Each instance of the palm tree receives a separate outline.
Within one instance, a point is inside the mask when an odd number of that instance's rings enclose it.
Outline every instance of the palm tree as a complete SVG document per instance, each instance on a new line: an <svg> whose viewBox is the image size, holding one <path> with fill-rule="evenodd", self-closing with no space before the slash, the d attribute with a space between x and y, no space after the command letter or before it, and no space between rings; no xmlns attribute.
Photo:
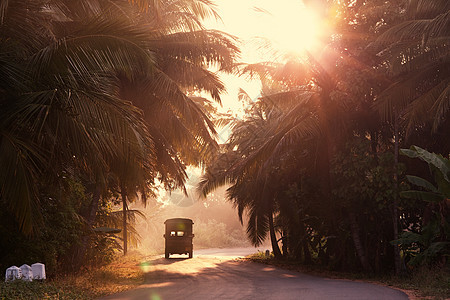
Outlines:
<svg viewBox="0 0 450 300"><path fill-rule="evenodd" d="M274 253L277 257L281 256L275 232L275 225L273 216L278 213L278 202L283 198L277 192L276 183L281 172L279 164L297 150L289 143L298 136L311 137L311 132L317 132L317 119L310 114L312 93L305 91L296 91L262 97L253 104L248 116L243 120L234 124L233 131L224 151L206 171L205 175L198 187L204 196L220 185L230 183L231 187L227 191L227 197L236 205L241 222L244 212L248 211L249 220L247 226L247 234L254 245L259 245L269 233ZM292 105L297 101L303 104ZM285 140L280 141L284 136Z"/></svg>
<svg viewBox="0 0 450 300"><path fill-rule="evenodd" d="M268 216L277 211L279 207L286 211L282 195L275 196L276 192L269 189L268 184L275 184L284 172L289 172L289 166L283 166L283 160L290 156L292 160L305 155L309 158L300 161L296 168L306 168L309 175L320 180L321 202L328 207L338 207L338 204L333 202L332 190L331 163L336 151L343 145L342 140L353 134L353 129L345 118L345 99L337 98L331 95L337 91L336 85L339 79L338 68L322 65L316 57L310 56L308 62L290 61L286 64L272 63L262 63L244 67L243 72L264 78L262 104L271 108L259 114L262 121L271 118L270 126L263 124L253 127L252 118L242 123L242 129L236 126L229 142L229 149L239 149L243 146L249 152L244 154L233 153L232 157L238 156L225 169L217 171L212 167L206 175L200 188L204 194L220 184L231 183L229 198L233 196L231 192L243 190L243 192L259 191L257 193L242 198L243 208L251 202L254 206L269 207L272 213L265 212ZM347 209L347 217L357 253L364 268L370 269L359 235L359 228L351 209ZM337 228L337 217L332 215L328 221L334 224L331 228ZM262 233L272 226L263 224L254 228L261 228ZM247 131L259 137L246 137ZM252 189L251 177L257 187ZM233 137L239 141L233 145ZM270 199L257 201L259 197ZM235 185L247 186L239 189ZM279 112L275 118L273 111ZM221 158L229 159L228 155ZM255 208L251 212L258 212ZM289 189L285 184L284 189Z"/></svg>
<svg viewBox="0 0 450 300"><path fill-rule="evenodd" d="M217 31L193 30L192 24L199 24L205 13L198 12L198 16L194 14L197 10L190 7L195 1L187 1L174 6L162 7L148 12L143 20L154 25L156 29L149 40L149 49L154 54L156 61L156 66L147 72L140 72L131 77L119 71L118 77L120 81L120 97L138 107L142 110L146 124L153 138L157 174L152 174L151 181L158 176L159 181L165 183L167 188L172 189L183 186L186 179L185 164L192 164L197 165L206 161L217 148L214 125L209 119L209 115L192 99L186 96L185 90L205 91L209 92L212 98L220 102L220 93L225 89L217 75L207 69L214 66L223 71L231 71L238 49L234 43L233 38ZM178 15L189 25L185 28L180 26L180 22L177 17L174 22L169 22L165 17L163 22L160 15L168 15L172 18ZM126 221L126 193L122 192L123 197L124 229ZM126 179L127 172L122 172L119 179L136 184L136 178L132 180ZM133 191L132 187L128 185L127 191ZM142 177L144 184L147 184L146 178ZM186 11L190 11L189 17L186 16ZM203 1L198 3L204 5ZM124 190L125 186L120 189Z"/></svg>
<svg viewBox="0 0 450 300"><path fill-rule="evenodd" d="M140 174L155 174L154 151L153 142L140 111L118 96L117 80L114 75L117 68L128 74L140 69L151 69L154 65L153 57L147 49L148 28L135 26L124 15L109 19L94 13L106 4L101 1L82 1L75 5L70 1L26 1L4 2L2 13L2 35L7 42L2 42L1 53L9 62L1 72L8 86L3 89L0 146L0 162L4 170L0 179L0 200L15 215L21 229L25 233L37 232L41 209L38 199L37 184L45 177L57 181L66 176L80 176L90 183L86 189L92 194L90 208L85 215L87 227L92 229L101 196L107 192L108 175L115 161L125 162L127 157L133 157L128 164L138 164L141 168ZM74 264L80 266L88 241L88 237L84 236ZM133 8L125 1L117 1L122 5Z"/></svg>
<svg viewBox="0 0 450 300"><path fill-rule="evenodd" d="M171 62L155 55L171 56L161 47L169 43L168 37L177 35L173 28L162 26L148 27L158 23L155 16L148 22L150 17L139 11L138 7L125 1L88 1L75 5L69 1L55 1L50 4L37 2L28 7L28 0L20 4L5 6L2 15L4 35L21 42L10 45L25 45L12 53L5 42L2 53L11 62L26 60L29 64L26 69L17 68L14 64L5 64L3 77L11 78L12 71L16 71L16 91L11 84L1 103L6 113L2 123L1 159L9 159L22 148L21 155L15 156L23 163L9 164L1 185L2 199L8 203L21 221L24 229L31 230L33 198L31 194L38 167L52 159L54 168L47 173L56 174L65 168L75 167L83 170L94 183L92 203L88 223L92 224L99 198L106 186L108 170L124 175L127 164L133 167L139 175L139 182L133 183L141 188L148 187L146 181L158 178L169 188L181 187L185 179L183 159L190 163L198 160L200 155L206 157L209 145L214 145L211 135L213 131L211 124L202 110L183 93L179 86L209 90L218 100L218 94L223 87L215 76L201 67L203 62L216 63L222 66L229 63L232 51L224 51L224 47L232 45L232 41L218 33L190 33L198 39L187 46L197 49L199 38L205 41L199 51L192 55L192 63L185 66L185 71L175 74L184 77L177 80L169 73ZM179 156L178 150L192 141L196 142L198 151L193 155ZM183 26L200 25L197 21L187 17L187 10L170 14L184 20ZM142 99L125 96L131 88L124 86L129 82L146 94ZM197 10L206 12L204 5L200 7L192 1L184 1L192 15ZM38 35L29 31L16 32L15 28L31 28L29 24L40 23L32 28L42 28ZM22 185L9 174L19 174L16 165L22 165ZM22 190L22 198L16 198L19 191L8 187L23 185L29 187ZM163 127L158 121L170 120L178 128ZM197 81L184 83L195 72L202 74ZM18 141L12 144L19 134L28 144ZM184 135L177 135L175 129L181 128ZM225 55L216 56L218 49ZM188 48L181 48L186 53L190 53ZM14 94L21 102L13 100ZM14 59L6 56L15 54ZM137 109L130 101L142 109ZM182 6L180 1L175 7ZM49 18L53 20L49 27ZM175 45L176 36L172 40Z"/></svg>
<svg viewBox="0 0 450 300"><path fill-rule="evenodd" d="M450 5L447 1L412 0L406 12L406 20L401 23L386 30L368 49L377 53L381 60L380 68L388 73L392 83L384 92L379 95L377 106L385 119L391 119L395 112L403 119L407 134L410 136L424 128L436 133L446 127L446 122L448 118L448 101L450 76L449 69L449 39ZM423 114L424 110L430 113Z"/></svg>
<svg viewBox="0 0 450 300"><path fill-rule="evenodd" d="M450 87L449 58L449 38L450 4L446 1L417 0L410 2L405 13L404 21L391 27L379 36L376 41L369 45L368 50L377 54L380 59L380 63L377 67L388 75L391 84L377 97L375 106L380 112L383 119L393 123L395 143L395 155L397 164L402 132L405 131L407 140L417 142L428 148L441 150L450 148L445 139L433 138L429 140L423 136L439 136L448 134L448 103ZM394 238L398 240L398 200L396 199L393 206ZM396 273L400 273L400 255L398 247L396 247Z"/></svg>
<svg viewBox="0 0 450 300"><path fill-rule="evenodd" d="M1 198L16 216L22 229L27 232L31 232L35 218L39 217L38 205L35 201L36 195L35 183L39 175L45 174L55 176L64 168L78 166L93 174L101 174L106 167L105 156L115 152L114 146L117 140L125 140L123 135L126 131L133 132L132 122L139 123L139 115L108 92L110 80L99 72L104 69L98 60L96 72L93 71L94 64L89 72L86 68L86 62L82 62L78 46L82 46L84 41L81 31L79 36L66 39L63 48L60 41L55 41L55 30L59 21L64 16L42 2L17 1L13 3L5 3L2 12L2 36L9 37L8 42L2 45L2 54L13 62L3 70L2 76L9 77L12 82L21 80L21 84L11 85L5 90L2 105L1 150L2 166L5 166L1 184ZM48 27L49 18L54 20L55 28ZM144 137L146 132L135 126L136 133L141 132ZM19 62L26 67L20 68L13 67ZM97 41L98 50L102 48L101 42ZM13 159L14 164L6 163L8 159ZM101 50L96 56L102 57Z"/></svg>

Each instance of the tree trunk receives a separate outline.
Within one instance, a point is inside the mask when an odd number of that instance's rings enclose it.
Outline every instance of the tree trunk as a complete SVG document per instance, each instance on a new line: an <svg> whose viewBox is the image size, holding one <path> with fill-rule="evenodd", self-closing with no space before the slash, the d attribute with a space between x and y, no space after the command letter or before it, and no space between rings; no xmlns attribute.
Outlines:
<svg viewBox="0 0 450 300"><path fill-rule="evenodd" d="M305 236L303 240L302 245L304 257L304 263L308 265L313 263L312 262L311 254L310 252L308 243Z"/></svg>
<svg viewBox="0 0 450 300"><path fill-rule="evenodd" d="M87 219L87 224L91 227L92 227L95 221L97 211L98 211L99 202L101 194L101 187L98 185L97 184L93 193L92 200L90 205L88 214Z"/></svg>
<svg viewBox="0 0 450 300"><path fill-rule="evenodd" d="M92 200L87 211L85 214L86 223L89 231L94 224L96 215L98 208L101 195L101 187L97 184L93 192L92 196ZM80 243L80 246L74 251L74 255L72 261L72 271L78 271L81 267L85 259L86 253L89 243L89 233L82 236Z"/></svg>
<svg viewBox="0 0 450 300"><path fill-rule="evenodd" d="M123 183L121 183L121 193L123 209L123 252L124 256L127 255L127 198L126 189Z"/></svg>
<svg viewBox="0 0 450 300"><path fill-rule="evenodd" d="M372 153L374 157L376 163L378 164L378 155L377 151L378 139L378 135L376 131L374 131L370 134L371 138L371 147Z"/></svg>
<svg viewBox="0 0 450 300"><path fill-rule="evenodd" d="M281 240L282 244L282 254L284 258L288 258L288 234L284 232L282 232L282 236Z"/></svg>
<svg viewBox="0 0 450 300"><path fill-rule="evenodd" d="M355 216L353 212L348 212L352 237L357 254L361 264L363 267L364 271L368 272L372 272L372 269L365 254L365 253L359 234L359 227Z"/></svg>
<svg viewBox="0 0 450 300"><path fill-rule="evenodd" d="M375 257L374 268L376 273L380 273L381 269L380 257L381 255L381 247L380 242L382 239L382 237L380 233L382 229L378 229L377 232L377 237L375 253Z"/></svg>
<svg viewBox="0 0 450 300"><path fill-rule="evenodd" d="M281 252L278 245L274 227L274 224L272 212L270 211L268 215L269 221L269 230L272 247L275 258L281 258L282 256Z"/></svg>
<svg viewBox="0 0 450 300"><path fill-rule="evenodd" d="M393 230L394 240L398 240L399 236L398 219L398 168L399 146L399 137L398 118L398 114L396 110L395 114L394 127L394 163L395 171L394 175L395 189L394 201L393 203L392 214ZM399 245L394 245L394 256L395 274L399 276L401 269L401 265L400 250Z"/></svg>

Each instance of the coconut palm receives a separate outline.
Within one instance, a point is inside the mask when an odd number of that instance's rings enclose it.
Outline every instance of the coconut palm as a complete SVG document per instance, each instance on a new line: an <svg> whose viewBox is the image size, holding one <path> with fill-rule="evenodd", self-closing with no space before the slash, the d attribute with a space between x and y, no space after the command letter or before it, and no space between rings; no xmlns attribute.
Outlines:
<svg viewBox="0 0 450 300"><path fill-rule="evenodd" d="M447 1L411 0L402 14L403 22L390 27L383 33L366 49L370 52L376 53L379 59L379 64L375 67L388 77L389 86L376 97L375 108L379 110L383 119L390 122L394 130L394 149L397 165L400 143L406 140L411 143L418 143L427 148L443 151L450 149L446 140L438 137L448 135L448 103L450 87L449 58L449 40L450 5ZM398 240L398 199L395 198L393 208L394 238ZM400 253L396 246L396 273L400 273Z"/></svg>
<svg viewBox="0 0 450 300"><path fill-rule="evenodd" d="M159 20L161 14L180 15L184 21L188 21L185 10L196 12L186 2L184 7L179 3L174 7L161 7L157 10L149 11L144 19L155 26L157 30L149 40L150 48L156 59L156 66L149 72L141 72L131 77L121 72L117 75L120 80L120 97L125 100L142 109L147 126L153 138L155 149L155 157L159 181L165 183L167 188L172 189L183 186L186 179L185 164L200 164L208 159L213 151L217 150L217 144L214 138L215 132L213 124L209 119L209 115L192 99L187 96L184 91L201 91L208 92L214 100L220 102L220 93L225 89L217 75L207 69L211 67L216 67L223 71L231 71L238 50L232 38L220 32L201 30L192 30L192 24L200 24L200 18L206 14L198 12L199 16L189 15L194 22L188 24L187 28L180 28L179 20L173 23L168 22L166 18ZM122 193L124 202L123 212L126 212L126 193ZM135 177L127 182L135 185L137 181ZM127 191L134 191L133 187L128 185ZM155 173L151 179L157 178ZM124 229L126 219L124 214ZM127 176L121 175L122 180ZM128 171L120 174L129 174Z"/></svg>
<svg viewBox="0 0 450 300"><path fill-rule="evenodd" d="M17 69L16 85L29 83L5 94L10 97L2 101L6 114L2 127L2 160L18 153L18 146L27 147L18 157L23 163L8 164L9 168L2 179L1 198L10 205L27 230L31 229L33 198L31 192L40 160L45 167L52 158L54 168L47 171L53 175L68 167L75 167L85 171L95 184L90 216L94 216L101 190L105 190L107 180L105 174L112 171L119 175L127 174L129 180L123 180L140 189L149 187L148 183L158 177L169 188L181 187L185 179L183 159L193 162L207 152L209 145L214 145L212 137L213 129L202 110L183 93L179 86L210 91L216 99L223 87L216 77L204 68L209 63L217 63L222 66L230 61L232 51L226 53L223 46L232 45L232 41L218 33L191 33L204 41L199 47L198 38L181 50L190 53L188 47L200 48L189 58L178 59L185 64L185 70L175 75L170 60L163 60L163 56L170 57L171 53L164 53L165 37L169 45L169 35L176 35L174 28L163 26L148 27L157 21L156 16L150 17L126 1L84 1L75 5L70 1L34 2L30 8L34 8L33 13L26 9L28 0L18 5L2 5L4 37L10 35L14 41L20 38L20 42L10 44L23 46L12 53L6 44L3 48L4 57L16 55L10 62L25 60L28 64L27 69ZM196 142L197 150L196 155L181 157L177 151L192 140ZM16 142L16 146L7 144L14 139L5 137L12 134L23 135L28 144ZM39 25L31 28L42 28L38 35L29 31L21 31L17 36L15 28L26 28L39 21ZM9 174L19 174L14 166L23 165L23 184L15 184L18 180ZM20 199L16 197L18 190L13 191L10 186L28 186ZM134 88L140 88L146 102L139 102L139 97L127 97L131 90L135 95L139 93ZM15 66L11 62L4 71L4 76L9 77ZM173 126L164 126L155 119L156 114L160 121L171 120ZM172 13L187 21L186 11ZM188 82L195 72L199 72L197 81ZM186 135L178 135L176 130L181 128ZM12 95L17 95L21 102L13 100ZM220 46L214 47L219 39L223 42ZM225 54L215 57L219 49ZM135 172L127 172L130 165Z"/></svg>
<svg viewBox="0 0 450 300"><path fill-rule="evenodd" d="M17 1L13 3L5 2L2 13L2 35L8 42L3 44L2 53L9 56L12 62L20 62L24 67L13 74L5 68L4 76L16 75L14 81L21 80L21 86L10 85L2 102L2 122L1 157L5 160L13 159L13 165L3 161L4 171L1 186L1 198L16 216L23 230L30 232L33 225L33 218L39 215L36 197L35 182L44 174L55 176L64 169L75 167L83 169L94 176L103 173L106 169L106 157L118 152L114 145L126 140L127 136L149 141L145 128L139 126L140 118L138 113L112 94L110 86L111 80L103 71L107 68L93 58L102 58L105 40L96 42L97 52L92 51L91 64L87 63L82 47L88 37L85 33L78 31L78 36L72 36L59 41L55 35L58 24L66 20L60 11L42 2ZM116 53L121 53L121 45L115 43ZM124 49L133 43L122 41ZM132 58L132 54L124 54L121 58ZM54 21L55 27L49 26L50 19ZM122 33L131 36L131 31ZM8 43L15 47L13 52Z"/></svg>
<svg viewBox="0 0 450 300"><path fill-rule="evenodd" d="M249 227L254 226L253 230L248 230L252 241L257 244L274 225L268 217L283 211L282 222L292 219L291 224L299 224L299 220L288 216L286 207L295 207L295 203L287 204L286 199L280 191L289 190L289 185L295 182L295 176L288 177L283 184L280 180L284 174L295 174L291 168L305 169L309 177L314 178L319 182L319 192L322 205L329 207L340 207L333 200L331 191L333 184L331 174L331 163L335 154L343 144L344 138L353 134L354 127L349 126L348 107L348 100L334 96L338 90L336 86L339 79L336 68L322 66L318 60L311 56L308 62L289 61L287 64L265 63L244 67L244 72L264 77L263 87L264 95L259 101L268 108L257 115L262 124L257 124L252 117L242 122L242 126L235 126L229 142L229 149L235 149L230 156L222 155L221 159L229 162L224 168L216 170L214 166L208 170L200 188L205 193L221 184L228 183L233 184L229 190L229 199L242 204L241 211L248 208L250 218ZM358 223L351 209L346 209L346 216L358 254L365 269L370 270L359 235ZM260 226L253 221L259 219L251 217L259 211L265 212L266 220L259 218L263 221ZM330 228L337 228L338 219L336 214L331 214L328 221L333 224ZM271 232L274 251L276 253L276 238ZM309 249L306 245L294 246L298 249ZM298 162L294 167L285 161ZM243 153L237 152L242 148L248 151ZM233 198L234 194L244 194ZM332 231L326 235L336 235ZM217 163L220 167L224 162Z"/></svg>
<svg viewBox="0 0 450 300"><path fill-rule="evenodd" d="M276 183L289 164L284 163L297 150L292 143L295 136L311 137L311 133L317 130L317 119L311 116L311 93L304 91L286 92L286 93L261 97L249 110L249 114L245 119L234 124L233 131L224 151L208 169L199 187L204 196L220 185L230 183L231 187L227 190L227 198L233 202L238 210L238 214L242 222L244 212L248 212L247 234L254 245L259 245L269 233L274 253L277 257L281 255L275 233L275 225L273 217L278 211L279 201L283 198L277 192ZM293 105L297 102L301 102L302 104ZM285 140L280 141L284 136Z"/></svg>
<svg viewBox="0 0 450 300"><path fill-rule="evenodd" d="M382 61L382 67L388 74L392 84L379 96L377 105L383 116L388 119L392 119L395 111L403 117L407 134L410 136L424 128L435 133L441 133L445 128L448 121L450 81L449 64L450 52L449 48L450 34L450 5L448 1L411 0L406 13L406 21L390 28L382 34L378 38L368 49L377 52Z"/></svg>

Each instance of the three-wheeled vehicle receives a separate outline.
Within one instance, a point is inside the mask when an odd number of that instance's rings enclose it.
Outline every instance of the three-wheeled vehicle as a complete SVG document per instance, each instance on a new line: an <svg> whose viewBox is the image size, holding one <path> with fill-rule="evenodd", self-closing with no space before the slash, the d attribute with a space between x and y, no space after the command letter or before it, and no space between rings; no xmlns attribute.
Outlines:
<svg viewBox="0 0 450 300"><path fill-rule="evenodd" d="M193 245L192 240L194 236L192 226L193 228L193 222L191 219L183 218L173 218L165 220L165 258L169 258L170 254L188 254L189 258L193 258Z"/></svg>

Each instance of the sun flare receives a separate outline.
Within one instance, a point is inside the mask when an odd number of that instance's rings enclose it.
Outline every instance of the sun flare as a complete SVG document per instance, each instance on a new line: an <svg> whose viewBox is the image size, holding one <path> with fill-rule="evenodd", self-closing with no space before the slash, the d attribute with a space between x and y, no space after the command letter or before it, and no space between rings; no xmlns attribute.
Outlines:
<svg viewBox="0 0 450 300"><path fill-rule="evenodd" d="M315 11L304 6L301 1L289 0L283 0L282 5L278 2L260 10L263 15L261 21L261 33L268 38L276 49L286 53L300 55L306 51L312 52L318 50L320 46L320 40L324 29L321 21Z"/></svg>
<svg viewBox="0 0 450 300"><path fill-rule="evenodd" d="M250 64L268 61L284 60L290 56L301 57L308 51L316 56L324 47L323 39L327 36L328 32L327 22L312 8L306 7L301 0L257 0L216 0L218 11L221 17L220 21L212 19L205 23L207 28L220 30L238 37L241 43L241 61ZM235 97L241 88L245 90L251 99L255 99L259 96L261 89L261 83L257 80L238 78L232 75L220 74L227 86L228 95L222 98L223 107L219 108L222 112L233 111L239 118L242 113L242 103L236 101ZM270 47L264 48L266 41L270 42ZM224 130L223 137L228 137L228 131ZM272 49L278 52L273 54Z"/></svg>

